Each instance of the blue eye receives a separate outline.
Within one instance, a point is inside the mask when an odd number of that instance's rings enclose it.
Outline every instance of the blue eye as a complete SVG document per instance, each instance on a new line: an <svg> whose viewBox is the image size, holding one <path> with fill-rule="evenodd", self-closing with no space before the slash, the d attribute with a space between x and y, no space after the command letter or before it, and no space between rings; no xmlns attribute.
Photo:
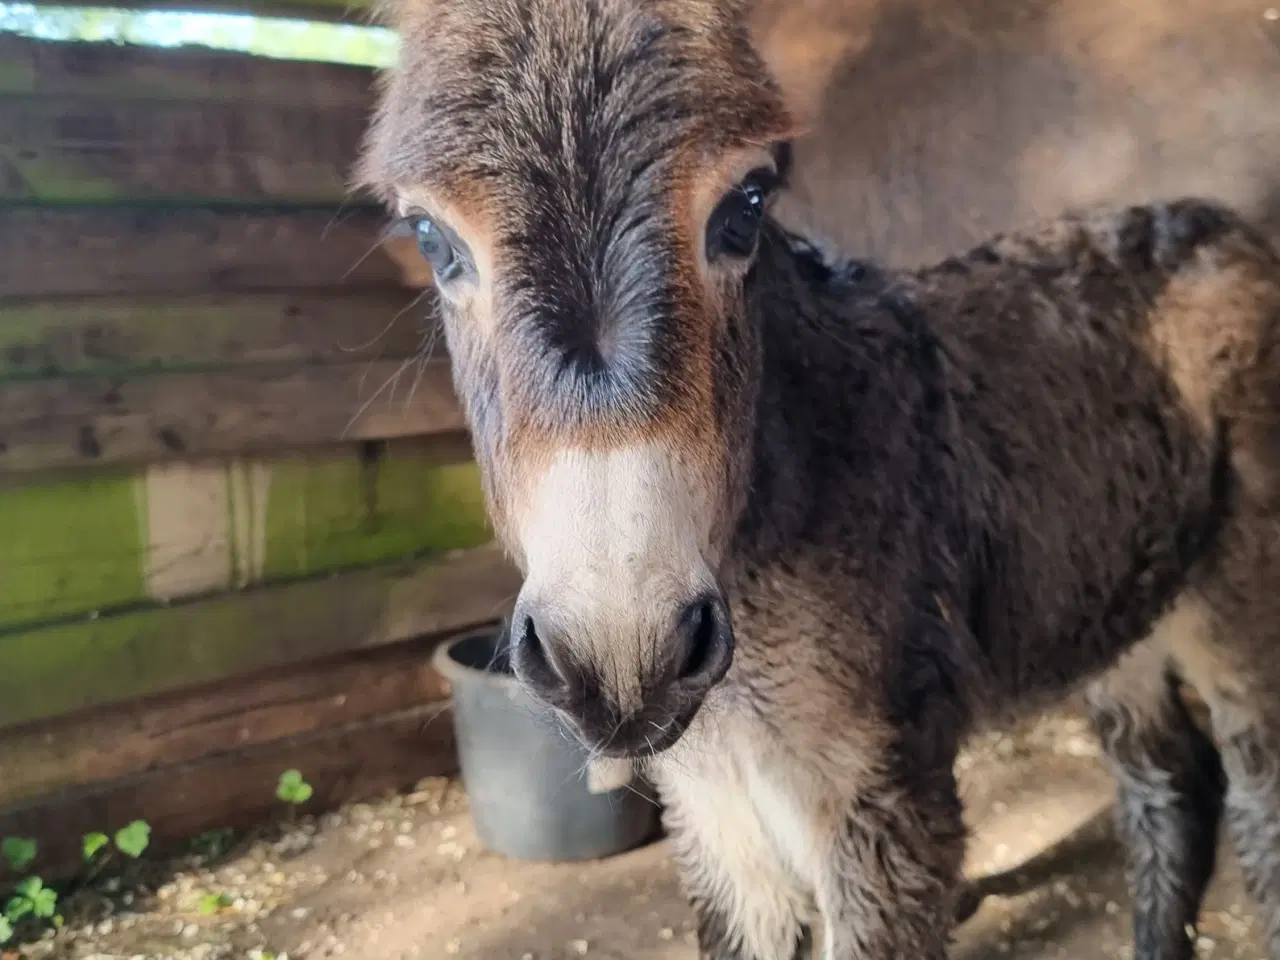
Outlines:
<svg viewBox="0 0 1280 960"><path fill-rule="evenodd" d="M437 224L427 217L419 216L414 218L412 225L418 250L430 266L438 279L446 281L455 278L461 271L464 263L458 256L454 245Z"/></svg>

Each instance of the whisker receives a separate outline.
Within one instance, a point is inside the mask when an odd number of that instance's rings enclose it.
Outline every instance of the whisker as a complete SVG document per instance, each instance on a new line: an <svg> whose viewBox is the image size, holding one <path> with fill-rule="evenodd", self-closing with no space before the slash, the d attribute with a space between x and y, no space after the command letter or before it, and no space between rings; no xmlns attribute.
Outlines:
<svg viewBox="0 0 1280 960"><path fill-rule="evenodd" d="M348 432L388 388L392 387L392 399L394 395L394 385L414 358L410 357L405 359L397 369L371 397L361 405L343 430L339 439L345 439Z"/></svg>

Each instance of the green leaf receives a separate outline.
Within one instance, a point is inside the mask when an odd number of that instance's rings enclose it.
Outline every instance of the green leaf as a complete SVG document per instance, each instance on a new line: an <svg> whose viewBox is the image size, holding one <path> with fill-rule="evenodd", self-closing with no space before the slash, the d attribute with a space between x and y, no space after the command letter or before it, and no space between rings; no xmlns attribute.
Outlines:
<svg viewBox="0 0 1280 960"><path fill-rule="evenodd" d="M38 850L37 842L33 838L19 837L6 837L0 844L0 856L14 872L20 872L24 870L35 860Z"/></svg>
<svg viewBox="0 0 1280 960"><path fill-rule="evenodd" d="M87 862L91 862L99 852L110 843L110 839L105 833L99 832L92 832L84 835L82 843L83 859Z"/></svg>
<svg viewBox="0 0 1280 960"><path fill-rule="evenodd" d="M206 916L214 914L222 908L231 906L235 901L228 893L205 893L198 902L197 907L199 913Z"/></svg>
<svg viewBox="0 0 1280 960"><path fill-rule="evenodd" d="M12 938L14 932L11 924L7 918L0 916L0 944L7 942Z"/></svg>
<svg viewBox="0 0 1280 960"><path fill-rule="evenodd" d="M290 769L281 774L278 783L276 792L277 798L283 802L295 805L300 805L307 802L313 794L313 789L298 770Z"/></svg>
<svg viewBox="0 0 1280 960"><path fill-rule="evenodd" d="M33 912L37 918L50 919L56 914L58 898L57 892L49 888L43 888L32 898Z"/></svg>
<svg viewBox="0 0 1280 960"><path fill-rule="evenodd" d="M41 878L37 876L29 876L21 881L15 888L17 894L28 899L32 899L39 894L44 887Z"/></svg>
<svg viewBox="0 0 1280 960"><path fill-rule="evenodd" d="M116 832L114 836L115 845L121 852L134 859L139 858L149 845L151 828L147 822L142 820L135 820Z"/></svg>
<svg viewBox="0 0 1280 960"><path fill-rule="evenodd" d="M8 901L4 913L6 920L12 924L16 924L33 911L33 906L30 900L24 896L14 896Z"/></svg>

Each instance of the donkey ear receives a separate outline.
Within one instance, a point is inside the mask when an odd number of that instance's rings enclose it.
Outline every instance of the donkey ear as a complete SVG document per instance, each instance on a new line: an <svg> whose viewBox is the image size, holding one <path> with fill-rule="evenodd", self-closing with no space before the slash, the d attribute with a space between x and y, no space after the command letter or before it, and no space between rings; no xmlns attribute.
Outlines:
<svg viewBox="0 0 1280 960"><path fill-rule="evenodd" d="M758 0L751 13L750 25L754 44L765 64L781 87L789 112L799 127L808 128L816 122L828 84L835 72L864 49L869 43L881 0Z"/></svg>

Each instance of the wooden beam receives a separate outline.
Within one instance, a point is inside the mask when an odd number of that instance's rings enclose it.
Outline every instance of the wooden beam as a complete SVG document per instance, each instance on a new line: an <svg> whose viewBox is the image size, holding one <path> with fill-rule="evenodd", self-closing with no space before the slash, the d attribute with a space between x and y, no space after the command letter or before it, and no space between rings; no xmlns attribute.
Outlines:
<svg viewBox="0 0 1280 960"><path fill-rule="evenodd" d="M299 768L315 791L304 810L317 813L348 803L373 799L392 790L405 790L424 777L449 775L457 770L456 747L449 708L444 704L432 704L210 757L195 762L174 764L101 785L61 791L0 811L0 836L29 836L39 841L39 867L46 880L67 875L80 867L80 838L90 831L113 830L139 817L151 824L151 850L158 855L176 852L192 839L209 829L251 827L284 815L283 805L274 796L279 774L289 768Z"/></svg>
<svg viewBox="0 0 1280 960"><path fill-rule="evenodd" d="M194 601L142 609L0 635L0 677L21 678L21 684L7 685L0 701L0 728L30 723L96 707L189 688L263 670L426 635L456 632L506 616L520 586L520 577L495 546L455 552L421 563L349 572L335 576L261 588Z"/></svg>
<svg viewBox="0 0 1280 960"><path fill-rule="evenodd" d="M347 23L363 25L372 23L371 4L365 0L148 0L145 5L117 3L112 0L85 0L77 5L91 7L109 6L115 8L240 14L261 17L276 17L309 21Z"/></svg>
<svg viewBox="0 0 1280 960"><path fill-rule="evenodd" d="M89 101L232 103L243 100L257 104L290 105L312 110L338 108L367 112L374 102L373 71L368 67L273 59L234 52L192 47L165 49L97 42L50 42L10 34L0 36L0 62L6 65L0 73L0 97L9 96L71 98Z"/></svg>
<svg viewBox="0 0 1280 960"><path fill-rule="evenodd" d="M313 734L383 714L395 713L448 699L448 684L430 665L430 656L440 638L428 637L257 673L190 690L104 707L0 732L0 808L58 790L88 786L289 738Z"/></svg>
<svg viewBox="0 0 1280 960"><path fill-rule="evenodd" d="M453 388L448 362L437 358L418 366L408 359L315 366L258 365L222 372L8 381L0 384L0 471L31 471L116 463L136 463L221 455L253 455L339 442L451 433L466 428Z"/></svg>
<svg viewBox="0 0 1280 960"><path fill-rule="evenodd" d="M398 265L380 250L380 235L387 221L381 212L364 209L341 211L330 207L306 209L169 208L165 206L38 208L0 206L0 297L125 294L130 295L209 292L357 289L399 287L402 282Z"/></svg>
<svg viewBox="0 0 1280 960"><path fill-rule="evenodd" d="M444 355L429 299L418 300L411 291L392 290L329 294L301 293L43 299L31 301L0 300L0 383L6 379L95 374L117 376L148 372L202 371L218 366L264 363L334 363L408 357L429 344L435 356Z"/></svg>
<svg viewBox="0 0 1280 960"><path fill-rule="evenodd" d="M51 202L120 202L179 198L201 201L340 203L350 195L348 186L368 120L367 108L339 106L335 108L244 100L206 102L109 100L78 97L0 96L0 152L6 171L0 178L0 201Z"/></svg>

